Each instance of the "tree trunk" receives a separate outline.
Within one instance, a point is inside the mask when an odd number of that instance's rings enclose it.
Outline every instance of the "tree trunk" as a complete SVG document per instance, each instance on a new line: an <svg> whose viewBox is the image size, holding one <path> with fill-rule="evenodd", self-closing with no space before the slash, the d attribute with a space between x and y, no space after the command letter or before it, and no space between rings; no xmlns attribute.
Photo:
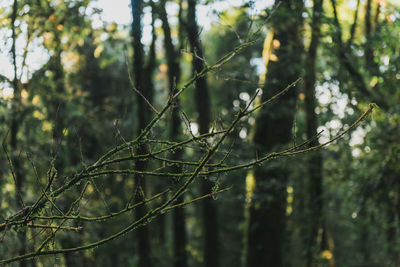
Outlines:
<svg viewBox="0 0 400 267"><path fill-rule="evenodd" d="M134 51L133 66L135 87L143 96L138 96L137 99L138 127L137 132L139 135L149 122L149 113L147 104L143 97L150 101L152 100L152 91L151 84L145 84L148 79L145 75L150 75L143 66L144 62L144 55L143 46L141 42L142 30L141 18L143 9L143 4L142 0L131 0L132 15L133 19L132 27L133 47ZM152 267L150 240L147 226L140 227L134 234L137 239L137 245L139 261L139 266ZM144 199L146 190L146 179L144 179L143 175L135 175L134 179L135 185L134 199L136 203L141 201ZM147 208L145 205L141 205L136 208L135 219L137 220L143 217L147 212ZM146 171L147 162L139 160L135 162L135 169L138 171ZM141 144L137 149L136 154L146 154L148 150L146 144Z"/></svg>
<svg viewBox="0 0 400 267"><path fill-rule="evenodd" d="M286 192L288 172L282 162L275 161L264 165L253 168L254 189L250 194L251 198L247 206L247 236L244 263L245 267L266 266L277 267L284 266L283 249L285 239L286 217ZM272 18L272 26L275 33L275 39L281 44L275 54L279 59L275 62L270 62L263 90L262 100L266 100L300 77L301 71L301 56L302 50L300 30L302 23L302 13L303 3L299 0L283 0ZM257 114L253 139L253 143L256 150L256 155L263 155L286 146L292 139L293 122L296 110L297 89L292 89L275 102L267 106Z"/></svg>
<svg viewBox="0 0 400 267"><path fill-rule="evenodd" d="M219 266L219 257L218 216L217 207L212 198L207 198L203 200L202 213L203 217L204 251L204 266L211 267L215 267ZM192 64L193 71L199 74L204 67L202 46L201 46L199 38L199 32L196 20L196 0L188 0L187 26L186 28L189 41L193 55ZM210 122L210 102L208 89L206 79L206 77L202 77L196 80L195 89L195 100L198 117L199 130L200 134L208 133ZM210 180L202 180L202 194L207 194L211 192L213 184Z"/></svg>
<svg viewBox="0 0 400 267"><path fill-rule="evenodd" d="M12 116L10 130L10 139L12 168L13 168L15 175L16 206L19 207L24 208L24 203L22 198L23 194L22 192L23 188L24 180L23 167L21 163L19 158L20 154L18 146L18 134L20 123L21 122L18 117L21 102L20 99L20 94L18 86L17 68L16 55L16 26L15 26L17 17L18 5L17 0L14 0L13 5L11 18L12 40L11 54L13 62L14 76L12 83L13 88L12 111L11 109ZM27 252L26 243L26 230L21 229L18 233L18 238L20 245L19 252L18 250L19 255L23 255ZM19 264L20 267L27 267L27 261L20 261Z"/></svg>
<svg viewBox="0 0 400 267"><path fill-rule="evenodd" d="M309 154L307 160L308 178L308 192L309 212L307 222L308 220L310 229L307 235L306 248L307 266L314 266L314 255L318 254L321 250L321 244L318 244L318 240L325 240L322 238L318 239L320 229L324 230L323 203L322 166L322 156L319 150ZM307 58L305 63L306 69L304 80L306 119L306 133L307 139L313 138L317 133L317 116L314 109L317 107L317 101L315 97L316 69L316 65L317 51L319 43L323 0L315 0L313 8L312 36ZM319 144L318 139L311 140L310 146L314 146Z"/></svg>
<svg viewBox="0 0 400 267"><path fill-rule="evenodd" d="M373 37L376 33L377 28L374 29L372 25L372 16L371 12L372 6L372 0L367 0L365 12L365 42L364 46L365 64L366 68L371 76L375 76L382 77L379 67L378 63L374 59L374 42ZM373 89L378 93L384 89L380 89L379 83L378 82ZM377 2L378 7L381 5ZM382 99L385 98L381 95ZM379 10L375 11L378 12Z"/></svg>
<svg viewBox="0 0 400 267"><path fill-rule="evenodd" d="M365 12L365 36L366 40L365 47L365 58L366 64L367 66L373 64L374 64L374 58L371 41L372 28L371 13L371 0L367 0Z"/></svg>
<svg viewBox="0 0 400 267"><path fill-rule="evenodd" d="M164 33L164 45L166 54L168 69L168 78L170 95L174 95L176 92L176 85L179 83L181 70L179 64L179 56L172 42L171 31L168 20L167 13L165 8L166 0L162 0L159 7L159 15L162 22L162 26ZM183 208L178 208L173 211L173 237L174 249L173 253L174 257L174 267L187 267L186 242L185 214ZM179 137L181 130L181 121L179 117L179 99L175 99L175 103L171 109L170 139L175 142L179 142ZM182 150L178 149L172 156L172 160L182 160ZM172 173L178 173L182 172L182 165L175 164L172 168ZM184 201L183 196L180 196L176 203L181 203Z"/></svg>

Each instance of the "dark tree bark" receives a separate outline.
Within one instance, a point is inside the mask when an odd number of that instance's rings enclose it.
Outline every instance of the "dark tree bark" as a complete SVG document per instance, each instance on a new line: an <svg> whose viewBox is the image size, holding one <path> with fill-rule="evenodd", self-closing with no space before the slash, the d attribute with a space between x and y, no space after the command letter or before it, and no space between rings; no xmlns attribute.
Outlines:
<svg viewBox="0 0 400 267"><path fill-rule="evenodd" d="M152 91L151 84L145 82L150 80L151 74L143 67L144 61L144 55L143 46L141 42L142 32L142 25L141 20L143 9L143 4L142 0L131 0L132 15L133 19L132 28L133 45L134 53L133 63L134 79L134 85L139 92L150 102L152 99ZM137 241L137 245L139 261L139 266L152 267L150 242L148 230L148 226L142 226L134 234ZM149 112L147 104L144 98L138 95L137 99L138 127L138 135L145 128L149 121ZM135 188L134 197L135 202L143 201L146 190L146 179L144 179L143 175L134 175ZM135 218L137 220L143 217L147 212L147 208L145 205L141 205L136 209ZM144 171L147 165L146 161L139 160L135 162L135 169L139 171ZM146 154L148 149L145 144L140 144L136 152L138 154Z"/></svg>
<svg viewBox="0 0 400 267"><path fill-rule="evenodd" d="M18 86L17 68L16 55L16 23L18 7L18 1L14 0L13 5L11 17L12 41L11 54L13 63L14 77L12 83L13 88L12 111L12 116L10 128L10 137L11 155L12 167L15 174L16 205L22 208L25 206L22 198L23 194L24 175L23 171L23 167L19 158L20 154L18 144L18 137L17 137L21 121L18 119L21 101L20 100L20 94ZM22 230L18 232L18 239L20 243L19 254L21 255L25 254L27 250L26 237L26 231ZM20 267L27 267L27 261L20 261L19 264Z"/></svg>
<svg viewBox="0 0 400 267"><path fill-rule="evenodd" d="M283 249L285 239L286 217L286 192L288 172L282 162L275 161L263 166L258 166L253 168L255 186L246 212L247 216L247 225L246 250L244 256L244 266L249 267L271 266L276 267L284 266ZM262 100L266 100L299 78L301 74L301 59L302 49L301 34L303 1L298 0L279 1L281 4L272 18L272 26L275 33L275 39L279 41L280 47L275 53L278 58L277 62L270 62L263 90ZM264 155L289 144L292 138L293 122L296 110L297 89L292 89L277 101L267 106L257 114L253 139L256 155Z"/></svg>
<svg viewBox="0 0 400 267"><path fill-rule="evenodd" d="M11 52L13 63L14 77L12 83L13 88L12 115L10 131L10 140L12 152L12 162L14 166L16 178L16 195L17 205L23 208L24 204L22 198L20 194L22 189L22 177L23 177L19 159L17 133L18 135L19 125L17 110L20 103L20 94L18 86L17 68L16 57L16 31L15 24L17 16L18 5L17 0L14 0L12 14L11 18L12 36L12 43Z"/></svg>
<svg viewBox="0 0 400 267"><path fill-rule="evenodd" d="M371 12L372 8L372 2L371 0L367 0L365 11L365 40L364 49L365 61L365 65L370 74L374 76L382 76L380 72L378 63L374 61L374 44L373 37L376 33L376 28L373 27L372 22L372 16ZM380 90L377 87L373 89L376 90ZM380 4L378 2L377 5L379 8ZM375 12L379 12L378 8L377 11Z"/></svg>
<svg viewBox="0 0 400 267"><path fill-rule="evenodd" d="M162 27L164 34L164 45L166 54L168 69L168 78L170 95L174 95L177 91L176 86L179 82L181 72L179 62L179 55L172 42L171 31L168 20L167 13L165 8L166 0L161 0L158 11L162 23ZM185 213L183 208L178 208L173 211L173 237L174 249L173 253L174 257L173 261L175 267L187 267L186 242ZM179 136L181 132L181 121L179 117L179 99L176 99L171 111L170 136L171 140L175 141L179 141ZM182 150L177 150L172 156L172 160L182 160ZM182 172L182 166L177 164L172 167L172 173L178 173ZM181 203L184 201L183 196L180 196L176 203Z"/></svg>
<svg viewBox="0 0 400 267"><path fill-rule="evenodd" d="M196 8L197 0L188 0L187 23L187 33L189 41L193 55L192 65L194 73L200 73L204 67L203 56L203 50L200 41L198 26L196 20ZM208 89L207 84L206 77L202 77L196 80L195 91L196 103L196 107L198 115L199 130L201 134L209 132L210 116L210 102Z"/></svg>
<svg viewBox="0 0 400 267"><path fill-rule="evenodd" d="M374 58L371 41L372 28L371 13L371 0L367 0L365 12L365 35L366 39L365 48L365 57L366 63L367 65L374 64Z"/></svg>
<svg viewBox="0 0 400 267"><path fill-rule="evenodd" d="M321 244L318 244L317 240L324 240L324 238L318 239L319 230L324 228L323 204L322 165L322 156L319 150L309 154L307 159L308 179L308 189L309 214L307 215L310 229L306 237L307 241L306 242L307 266L313 266L314 262L314 255L317 255L321 250ZM317 107L317 101L315 95L316 71L316 63L318 44L319 46L321 20L323 11L322 7L323 3L323 0L315 0L314 3L313 10L312 33L310 45L305 63L305 71L306 69L304 80L305 98L306 120L306 133L307 139L312 139L317 133L317 116L314 109ZM310 146L314 146L319 144L318 139L311 140Z"/></svg>
<svg viewBox="0 0 400 267"><path fill-rule="evenodd" d="M215 267L219 266L219 239L218 214L217 207L212 198L206 198L203 202L202 210L204 243L203 242L204 260L204 266L211 267ZM188 0L186 28L189 41L193 55L192 64L193 71L199 74L204 67L203 55L203 50L200 42L199 31L196 19L196 0ZM196 80L195 89L195 101L198 118L199 130L200 134L208 133L211 120L210 101L206 77L202 77ZM202 194L207 194L211 192L213 184L210 180L202 180Z"/></svg>
<svg viewBox="0 0 400 267"><path fill-rule="evenodd" d="M357 0L356 10L355 10L353 23L350 30L350 36L347 42L347 46L350 48L353 43L354 38L356 30L358 18L358 13L360 2L360 0Z"/></svg>

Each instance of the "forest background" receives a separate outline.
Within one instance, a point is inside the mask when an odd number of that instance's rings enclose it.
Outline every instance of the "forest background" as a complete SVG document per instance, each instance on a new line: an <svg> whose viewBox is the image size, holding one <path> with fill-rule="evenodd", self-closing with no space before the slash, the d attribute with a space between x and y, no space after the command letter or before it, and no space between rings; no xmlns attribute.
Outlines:
<svg viewBox="0 0 400 267"><path fill-rule="evenodd" d="M0 265L21 266L194 266L220 267L231 266L399 266L400 172L400 4L394 0L306 0L257 1L133 0L123 8L120 3L89 0L2 0L0 4L0 135L2 146L0 157ZM112 8L122 17L115 22L103 18L109 13Z"/></svg>

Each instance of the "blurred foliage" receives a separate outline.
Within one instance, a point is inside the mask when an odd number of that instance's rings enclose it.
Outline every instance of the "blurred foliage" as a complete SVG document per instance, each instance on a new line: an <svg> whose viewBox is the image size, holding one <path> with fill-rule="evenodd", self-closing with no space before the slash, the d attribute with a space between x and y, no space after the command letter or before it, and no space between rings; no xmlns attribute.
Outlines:
<svg viewBox="0 0 400 267"><path fill-rule="evenodd" d="M325 0L321 42L317 56L317 76L316 96L319 101L316 111L321 131L320 142L328 140L355 121L373 100L371 95L378 97L385 105L363 124L322 151L323 163L323 193L327 248L316 256L315 266L398 266L400 262L400 88L400 7L397 1L372 1L372 31L367 39L365 32L365 17L366 1L360 1L354 37L349 45L350 30L354 21L355 1L337 1L337 11L347 56L364 81L370 96L358 90L351 73L340 63L331 1ZM94 19L102 11L91 7L91 0L18 0L18 15L16 24L18 87L21 100L16 107L18 124L18 157L25 163L20 167L24 170L23 201L31 206L48 182L48 171L55 167L57 171L57 186L65 183L65 177L93 163L109 149L132 139L137 128L137 112L149 112L137 109L137 96L130 81L133 52L131 47L130 26L107 22L98 27L93 26ZM207 76L212 106L213 130L226 129L239 109L245 107L258 88L263 88L259 78L264 74L263 48L270 24L264 18L271 10L257 10L253 0L242 6L229 6L220 12L212 7L221 1L203 1L202 8L210 8L210 25L199 34L204 48L205 62L211 64L240 45L252 34L258 34L255 44L247 48L225 65ZM232 186L230 191L214 197L219 206L221 266L239 266L242 256L246 198L246 169L210 177L216 190ZM288 187L287 212L288 233L284 252L287 266L305 266L305 245L301 240L302 214L307 208L302 201L306 176L306 155L282 159L290 172ZM131 236L126 235L100 247L73 254L37 257L27 262L28 266L138 266L137 248ZM78 212L93 217L122 210L132 194L135 185L129 175L111 174L100 180L91 181ZM102 239L132 222L131 213L86 228L84 232L62 231L49 246L53 248L72 247ZM221 147L215 157L219 161L228 151L230 156L224 164L231 166L245 163L262 155L252 155L249 134L255 118L251 115L242 121ZM15 185L8 161L8 153L16 153L7 149L0 152L0 223L22 208L17 205ZM165 229L157 221L148 226L151 233L152 257L158 266L172 266L172 218L167 213ZM188 242L186 249L190 267L202 266L203 256L200 210L197 203L185 207ZM5 148L9 147L9 126L12 119L12 76L0 72L0 136ZM157 66L153 79L155 84L154 107L159 108L168 100L167 69L161 37L156 42ZM1 71L11 64L11 21L12 1L0 6L0 52L10 59ZM0 231L0 259L16 255L20 246L16 228ZM299 91L293 141L298 144L305 141L305 122L304 93ZM197 136L193 88L180 97L181 107ZM180 53L182 76L178 89L191 77L190 63L193 56L184 45ZM307 1L304 11L303 43L309 46L312 1ZM78 196L85 184L81 183L55 202L64 209ZM177 1L169 1L172 32L174 43L178 42ZM200 160L201 145L184 149L184 161L194 162ZM155 195L167 177L151 177L146 194ZM150 137L159 136L167 140L168 120L163 120L153 129ZM42 230L28 230L27 235L27 248L37 247ZM200 195L198 181L185 195L186 201ZM366 47L373 47L373 62L366 61ZM156 20L156 33L162 36L161 22ZM190 137L188 122L183 117L183 128ZM117 167L128 168L130 163L121 162ZM86 227L86 221L81 223L70 227ZM156 207L160 200L155 200L149 207ZM163 243L159 238L162 234L167 238ZM145 9L146 17L151 9ZM40 62L35 61L39 54Z"/></svg>

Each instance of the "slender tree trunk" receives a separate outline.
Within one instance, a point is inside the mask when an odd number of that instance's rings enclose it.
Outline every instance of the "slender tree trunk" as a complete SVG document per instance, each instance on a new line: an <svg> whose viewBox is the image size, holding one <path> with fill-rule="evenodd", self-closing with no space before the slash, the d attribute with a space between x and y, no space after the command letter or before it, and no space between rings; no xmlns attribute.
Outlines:
<svg viewBox="0 0 400 267"><path fill-rule="evenodd" d="M350 48L353 43L354 38L356 30L358 18L358 14L360 2L360 0L357 0L356 9L354 14L354 18L353 23L350 30L350 36L347 42L347 46Z"/></svg>
<svg viewBox="0 0 400 267"><path fill-rule="evenodd" d="M371 12L372 8L372 2L371 0L367 0L366 4L365 15L365 40L364 49L365 61L365 65L370 74L374 76L381 76L380 70L379 69L379 65L375 62L374 58L373 41L373 35L375 34L375 30L372 25L372 16ZM376 86L374 89L375 91L379 90ZM380 6L379 2L378 4L377 2L378 7ZM378 9L376 12L380 11ZM379 84L376 85L379 86Z"/></svg>
<svg viewBox="0 0 400 267"><path fill-rule="evenodd" d="M162 26L164 33L164 43L166 54L168 69L168 78L170 94L173 95L176 93L176 85L179 83L181 70L179 64L179 56L172 42L171 31L168 20L167 13L165 8L166 0L162 0L159 7L159 15L162 22ZM174 267L187 267L186 244L185 212L183 208L178 208L173 211L173 231L174 253L173 251L174 259ZM179 117L179 99L177 99L171 110L170 138L174 141L179 141L179 137L181 130L181 121ZM182 151L178 150L173 155L173 160L182 160ZM178 173L182 172L182 166L177 164L172 167L174 173ZM179 203L184 202L183 195L176 201Z"/></svg>
<svg viewBox="0 0 400 267"><path fill-rule="evenodd" d="M135 86L141 93L145 97L150 101L152 97L152 91L148 84L145 83L147 79L142 79L145 77L147 70L143 67L144 61L144 55L143 46L141 42L142 30L141 18L143 9L143 4L142 0L131 0L132 15L133 19L132 28L133 45L134 53L133 63L134 79ZM139 260L139 266L151 267L152 266L149 234L147 226L140 227L134 234L137 238L137 244ZM147 102L139 95L137 99L138 127L138 135L145 128L149 120ZM143 201L146 190L146 179L144 179L143 175L135 175L134 179L135 185L135 202ZM135 218L137 220L144 216L147 212L147 208L145 205L141 205L136 209ZM148 162L139 160L135 162L135 169L139 171L145 171ZM135 153L140 154L146 154L148 149L145 144L141 144Z"/></svg>
<svg viewBox="0 0 400 267"><path fill-rule="evenodd" d="M24 209L24 203L22 198L23 194L22 190L23 190L24 179L23 168L19 158L20 154L18 147L18 134L20 123L18 116L21 103L20 98L20 94L18 86L17 68L16 57L16 28L15 24L17 18L18 4L17 0L14 0L13 5L11 18L12 40L11 54L13 62L14 77L12 82L13 90L12 110L11 111L12 115L10 131L11 159L15 175L16 204L16 205ZM26 253L26 230L22 230L18 232L18 239L20 243L19 254L22 255ZM19 264L20 267L27 267L27 261L20 261Z"/></svg>
<svg viewBox="0 0 400 267"><path fill-rule="evenodd" d="M283 251L285 238L286 218L286 192L288 172L282 162L275 161L261 166L254 167L251 176L254 185L253 190L248 193L250 202L247 207L247 251L245 251L244 266L249 267L258 267L269 266L277 267L284 266ZM266 100L300 77L301 73L301 56L302 50L300 29L302 24L302 15L303 3L299 0L283 0L272 19L272 26L275 33L275 39L280 42L280 47L275 53L278 58L277 62L270 62L263 90L262 100ZM296 110L297 89L292 89L277 101L267 106L257 114L253 139L253 143L256 150L256 155L264 155L289 144L292 138L293 122Z"/></svg>
<svg viewBox="0 0 400 267"><path fill-rule="evenodd" d="M203 202L202 210L203 222L204 248L203 246L204 256L204 266L211 267L215 267L219 266L219 239L218 214L217 207L212 198L206 198ZM186 26L187 32L192 54L193 52L192 67L194 72L199 73L204 67L202 47L200 43L198 26L196 20L196 0L188 0L187 24ZM199 130L200 134L208 133L210 124L210 101L206 78L207 77L202 77L196 80L195 89L195 101L198 117ZM211 192L213 184L210 180L202 180L202 194L207 194Z"/></svg>
<svg viewBox="0 0 400 267"><path fill-rule="evenodd" d="M153 82L153 77L152 77L156 64L156 56L155 49L157 37L156 30L154 24L159 12L156 4L151 0L149 2L152 9L152 42L150 46L149 57L148 63L146 69L146 78L152 93L150 95L148 100L152 103L154 87ZM167 214L160 214L157 218L156 224L157 232L157 242L162 246L166 245L167 228L166 230L167 224ZM155 184L154 188L157 192L163 190L168 184L167 178L159 181ZM162 195L160 199L162 203L166 200L166 196Z"/></svg>
<svg viewBox="0 0 400 267"><path fill-rule="evenodd" d="M318 239L319 231L324 229L323 202L322 168L322 156L320 151L309 153L307 165L309 181L308 182L309 214L310 230L308 234L306 245L307 257L307 266L314 266L314 256L320 252L321 248L321 244L319 244L318 240L325 240L321 238ZM306 71L304 79L305 99L306 119L306 133L307 139L313 138L317 132L317 116L314 109L317 107L317 101L315 95L316 71L316 65L317 51L319 43L323 0L314 0L313 12L312 33L311 41L305 64L306 68ZM318 138L311 141L310 146L314 146L318 144Z"/></svg>
<svg viewBox="0 0 400 267"><path fill-rule="evenodd" d="M365 12L365 35L366 39L365 48L365 56L366 64L373 64L374 59L371 41L372 28L371 15L371 0L367 0Z"/></svg>

